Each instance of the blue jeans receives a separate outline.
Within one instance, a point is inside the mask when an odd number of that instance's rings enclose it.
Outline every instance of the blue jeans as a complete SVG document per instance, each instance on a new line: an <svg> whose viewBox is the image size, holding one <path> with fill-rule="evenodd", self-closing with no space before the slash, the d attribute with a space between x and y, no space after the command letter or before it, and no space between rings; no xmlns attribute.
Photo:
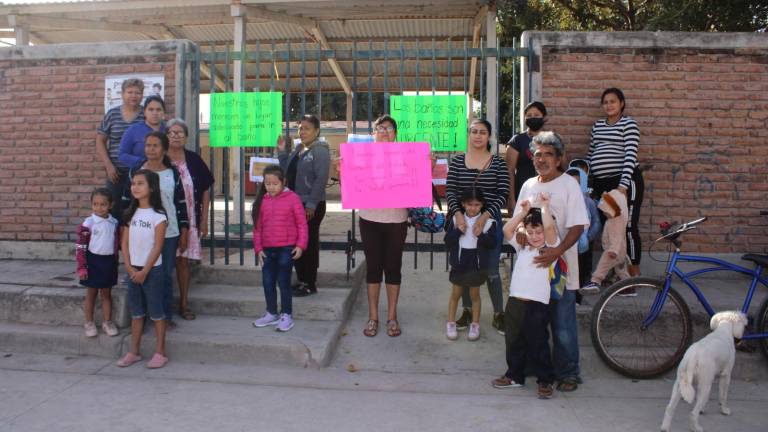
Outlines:
<svg viewBox="0 0 768 432"><path fill-rule="evenodd" d="M175 271L175 263L179 240L179 236L174 237L165 238L163 245L161 256L162 256L163 280L163 308L165 319L170 321L172 318L172 314L171 310L173 301L173 279Z"/></svg>
<svg viewBox="0 0 768 432"><path fill-rule="evenodd" d="M487 284L490 298L492 302L494 313L504 313L503 295L500 275L499 270L500 257L503 240L503 235L501 218L496 218L496 247L488 251L487 262ZM469 290L464 289L462 293L462 303L464 308L471 308L472 304L469 294Z"/></svg>
<svg viewBox="0 0 768 432"><path fill-rule="evenodd" d="M150 318L154 321L164 320L163 305L163 271L161 266L155 266L150 270L142 284L137 284L129 279L127 299L132 319L138 319L143 318L146 314L145 305L149 312ZM141 267L134 267L141 270Z"/></svg>
<svg viewBox="0 0 768 432"><path fill-rule="evenodd" d="M551 301L549 306L551 319L551 325L553 337L553 362L556 378L560 380L567 378L576 378L580 376L579 357L578 334L578 327L575 308L575 291L566 289L560 299L556 301Z"/></svg>
<svg viewBox="0 0 768 432"><path fill-rule="evenodd" d="M277 315L277 300L276 285L279 285L282 313L292 315L292 298L291 277L293 264L293 260L291 254L294 246L287 246L283 247L264 248L265 255L262 272L263 284L266 303L268 312L273 315Z"/></svg>

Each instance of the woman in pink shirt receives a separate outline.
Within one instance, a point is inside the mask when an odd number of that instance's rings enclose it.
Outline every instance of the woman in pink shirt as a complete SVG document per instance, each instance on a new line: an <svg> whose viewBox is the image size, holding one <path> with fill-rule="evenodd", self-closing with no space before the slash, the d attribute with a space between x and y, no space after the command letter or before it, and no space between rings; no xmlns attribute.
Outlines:
<svg viewBox="0 0 768 432"><path fill-rule="evenodd" d="M258 196L252 207L252 216L254 224L253 238L254 248L262 268L263 284L267 308L265 314L253 322L254 327L260 328L275 325L278 331L288 331L293 327L292 308L291 274L294 260L300 258L308 243L308 227L303 205L297 194L285 187L285 176L278 165L269 165L264 170L264 179ZM277 305L276 285L280 287L281 312L278 316Z"/></svg>

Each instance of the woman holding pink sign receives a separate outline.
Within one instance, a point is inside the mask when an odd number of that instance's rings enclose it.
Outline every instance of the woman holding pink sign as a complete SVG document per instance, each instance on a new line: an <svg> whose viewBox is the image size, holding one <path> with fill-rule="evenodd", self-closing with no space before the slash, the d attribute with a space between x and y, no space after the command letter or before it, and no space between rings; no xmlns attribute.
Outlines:
<svg viewBox="0 0 768 432"><path fill-rule="evenodd" d="M455 215L456 228L463 232L467 229L467 224L461 211L460 195L466 188L478 188L485 198L485 205L479 220L474 225L475 235L479 235L486 221L492 218L496 220L497 226L501 226L501 210L505 205L510 191L509 174L504 159L491 153L490 135L492 130L489 122L483 119L475 119L470 123L467 153L453 157L449 166L446 188L446 195L449 211L446 221L452 221ZM496 247L488 252L487 284L494 311L492 326L502 335L504 331L503 316L503 298L501 281L499 271L499 261L501 250L501 230L497 232ZM467 329L471 320L471 300L467 291L462 295L463 311L461 317L456 322L458 330Z"/></svg>
<svg viewBox="0 0 768 432"><path fill-rule="evenodd" d="M367 268L366 277L369 311L369 319L363 332L365 336L372 337L377 335L379 326L378 307L381 284L383 280L386 287L388 308L386 330L389 337L398 337L401 331L397 316L397 305L401 282L402 257L407 231L408 210L404 208L392 208L390 209L358 209L360 231ZM397 123L390 115L383 115L374 122L374 142L395 142L397 138Z"/></svg>

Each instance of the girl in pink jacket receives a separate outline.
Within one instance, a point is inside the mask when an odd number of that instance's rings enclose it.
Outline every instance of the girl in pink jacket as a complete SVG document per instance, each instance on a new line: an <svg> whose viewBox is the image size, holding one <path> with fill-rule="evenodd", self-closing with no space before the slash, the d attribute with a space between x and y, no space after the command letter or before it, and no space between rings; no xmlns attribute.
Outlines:
<svg viewBox="0 0 768 432"><path fill-rule="evenodd" d="M278 165L269 165L264 169L262 186L252 208L252 216L254 224L253 239L254 248L262 268L263 284L267 309L264 315L253 322L254 326L259 328L276 325L277 331L288 331L293 327L291 279L293 260L300 258L308 243L308 227L303 206L297 194L285 187L285 176ZM280 300L282 311L278 316L276 285L280 287Z"/></svg>

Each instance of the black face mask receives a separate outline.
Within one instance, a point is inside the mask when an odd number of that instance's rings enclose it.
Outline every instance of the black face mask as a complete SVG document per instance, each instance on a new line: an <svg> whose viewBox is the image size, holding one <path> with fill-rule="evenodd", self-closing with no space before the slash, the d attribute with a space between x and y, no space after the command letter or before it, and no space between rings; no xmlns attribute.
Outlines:
<svg viewBox="0 0 768 432"><path fill-rule="evenodd" d="M525 122L526 125L530 130L535 131L541 130L544 124L544 118L540 117L532 117L526 119Z"/></svg>

